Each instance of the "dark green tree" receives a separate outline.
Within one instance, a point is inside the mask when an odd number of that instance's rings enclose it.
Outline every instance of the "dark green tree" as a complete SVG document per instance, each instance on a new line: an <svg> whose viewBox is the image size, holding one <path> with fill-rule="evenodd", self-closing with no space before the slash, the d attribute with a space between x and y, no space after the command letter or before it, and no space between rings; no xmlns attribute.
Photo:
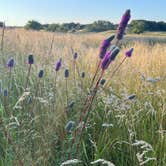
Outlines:
<svg viewBox="0 0 166 166"><path fill-rule="evenodd" d="M29 20L25 26L26 29L41 30L43 28L42 24L39 23L39 22L32 20L30 20L30 22Z"/></svg>

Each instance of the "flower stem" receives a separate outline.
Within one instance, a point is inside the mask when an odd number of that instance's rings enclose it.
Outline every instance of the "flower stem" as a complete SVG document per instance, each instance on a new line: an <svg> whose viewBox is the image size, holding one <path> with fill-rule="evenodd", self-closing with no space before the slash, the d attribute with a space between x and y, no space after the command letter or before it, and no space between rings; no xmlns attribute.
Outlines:
<svg viewBox="0 0 166 166"><path fill-rule="evenodd" d="M29 79L31 70L32 65L30 63L29 67L27 77L25 85L25 91L27 88Z"/></svg>
<svg viewBox="0 0 166 166"><path fill-rule="evenodd" d="M112 72L111 79L119 69L126 59L128 57L125 56L121 62L117 67L115 67L114 71Z"/></svg>
<svg viewBox="0 0 166 166"><path fill-rule="evenodd" d="M95 86L94 91L90 99L89 98L90 103L86 106L88 107L85 107L84 112L83 110L85 118L83 126L79 135L80 135L78 141L77 145L76 146L76 151L75 155L77 155L81 140L82 134L83 134L83 130L85 129L87 121L89 117L90 113L90 109L92 105L97 92L100 81L104 73L104 70L102 70L102 71L99 78L98 77L98 81L97 81Z"/></svg>
<svg viewBox="0 0 166 166"><path fill-rule="evenodd" d="M101 60L99 61L94 75L90 85L90 90L92 87L94 82L100 67L101 61L103 60L99 59Z"/></svg>
<svg viewBox="0 0 166 166"><path fill-rule="evenodd" d="M68 79L66 77L66 106L67 108L69 103L68 100Z"/></svg>

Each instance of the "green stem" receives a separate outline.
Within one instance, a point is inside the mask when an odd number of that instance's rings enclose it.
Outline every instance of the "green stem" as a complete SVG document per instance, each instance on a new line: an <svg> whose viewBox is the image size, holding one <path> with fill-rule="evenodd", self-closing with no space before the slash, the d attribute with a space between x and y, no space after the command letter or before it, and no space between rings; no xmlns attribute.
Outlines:
<svg viewBox="0 0 166 166"><path fill-rule="evenodd" d="M27 77L25 85L25 91L27 88L29 79L31 70L32 65L30 63L29 67Z"/></svg>

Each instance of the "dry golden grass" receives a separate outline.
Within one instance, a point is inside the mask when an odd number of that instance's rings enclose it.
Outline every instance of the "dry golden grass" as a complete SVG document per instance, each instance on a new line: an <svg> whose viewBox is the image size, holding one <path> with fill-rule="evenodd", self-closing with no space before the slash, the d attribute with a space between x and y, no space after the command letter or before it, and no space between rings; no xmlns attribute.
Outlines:
<svg viewBox="0 0 166 166"><path fill-rule="evenodd" d="M29 31L22 29L5 30L4 47L4 55L5 60L13 56L16 62L16 66L13 73L15 80L14 84L16 91L11 97L14 103L18 100L21 95L19 87L23 86L23 82L26 77L27 71L27 65L24 65L29 53L34 53L35 63L33 66L32 81L30 90L33 95L36 84L37 73L42 67L44 70L44 77L40 86L40 94L43 99L51 103L49 106L43 106L41 102L36 105L36 115L45 118L35 122L38 126L37 130L40 137L35 147L39 149L35 159L31 158L27 153L34 148L22 146L22 153L18 154L18 158L33 165L33 162L39 163L45 162L44 165L48 165L51 156L56 159L61 155L58 148L57 153L52 150L54 144L53 139L56 136L58 146L59 146L58 141L63 144L63 140L61 139L64 128L66 121L71 119L64 118L64 107L66 106L65 97L66 99L65 92L64 70L59 72L57 83L57 104L55 109L48 97L48 93L52 91L51 86L53 86L55 73L53 72L53 66L60 57L62 57L63 67L62 69L69 68L70 73L69 82L69 97L77 102L82 104L82 96L75 94L80 92L79 87L77 92L74 91L73 80L72 61L74 52L78 52L78 61L80 71L85 71L86 77L84 81L85 85L85 97L87 94L87 89L95 71L98 59L98 51L101 41L111 34L105 33L73 34L53 33L41 31ZM106 96L111 99L110 92L107 88L111 84L111 87L116 93L121 95L123 91L127 90L127 94L135 94L140 99L135 103L131 104L131 109L126 111L116 110L113 114L120 116L124 114L126 118L123 122L114 115L104 117L106 121L114 124L115 128L111 128L111 132L100 131L101 126L96 127L92 133L94 141L96 141L98 149L95 155L99 157L108 157L111 152L114 159L115 157L115 163L127 165L127 161L132 160L132 163L137 163L135 154L137 150L128 148L130 156L127 154L125 145L118 153L114 148L110 149L115 140L131 141L128 137L128 131L133 130L136 134L136 139L145 140L150 143L151 143L155 150L155 157L164 163L165 160L163 156L165 155L164 148L165 146L164 141L165 137L163 133L165 129L166 125L164 121L165 113L164 115L166 97L165 93L166 65L165 57L166 53L166 44L159 44L151 45L134 41L125 45L121 45L121 51L116 60L110 66L104 76L108 82L110 79L110 83L107 82L106 93L100 92L98 96L104 99ZM112 71L121 61L124 57L124 53L131 47L135 49L132 57L127 59L116 74L114 78L110 78ZM105 104L100 111L98 100L95 104L97 110L93 116L93 120L97 125L101 125L101 121L100 117L106 115ZM160 81L155 84L146 82L141 79L141 75L144 75L146 80L149 77L156 78L160 77ZM155 119L146 106L147 101L156 110ZM76 103L75 109L78 114L81 107L81 104L80 105ZM104 133L106 134L105 138L100 139L98 132ZM23 106L24 112L29 111L29 107L28 104ZM4 80L8 79L2 71L1 75ZM51 43L54 36L54 40L52 49L50 53ZM18 142L24 140L24 137L20 137ZM153 92L152 97L147 93ZM77 78L78 84L80 83L80 78ZM125 157L123 158L119 158L119 154ZM109 146L104 148L107 142ZM21 119L23 124L25 119ZM62 149L63 153L67 149ZM84 150L83 153L87 153L85 149ZM16 92L18 96L14 96ZM163 131L159 134L159 130ZM60 133L61 135L55 135ZM6 69L4 70L7 74ZM25 140L27 139L25 135Z"/></svg>

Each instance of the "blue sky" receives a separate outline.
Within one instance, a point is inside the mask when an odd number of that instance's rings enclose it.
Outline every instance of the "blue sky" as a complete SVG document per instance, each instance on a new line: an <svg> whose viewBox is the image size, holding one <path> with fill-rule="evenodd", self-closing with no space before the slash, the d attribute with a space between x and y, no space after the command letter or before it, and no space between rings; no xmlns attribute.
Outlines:
<svg viewBox="0 0 166 166"><path fill-rule="evenodd" d="M8 25L23 25L29 20L33 19L38 21L42 23L63 22L72 22L88 23L92 22L96 20L108 20L115 23L119 22L119 20L122 14L127 9L131 9L132 19L143 19L161 21L166 21L166 0L0 0L0 20L5 20Z"/></svg>

